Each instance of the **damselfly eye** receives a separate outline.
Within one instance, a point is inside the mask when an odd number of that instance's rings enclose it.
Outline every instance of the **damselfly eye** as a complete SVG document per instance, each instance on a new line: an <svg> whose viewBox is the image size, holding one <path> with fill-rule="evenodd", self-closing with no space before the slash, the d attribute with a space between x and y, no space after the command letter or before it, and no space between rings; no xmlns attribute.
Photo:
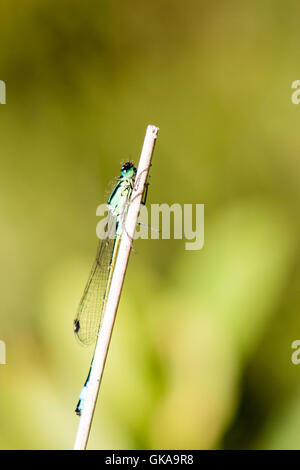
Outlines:
<svg viewBox="0 0 300 470"><path fill-rule="evenodd" d="M127 172L133 168L133 163L131 162L126 162L121 168L121 172L122 174L126 174Z"/></svg>

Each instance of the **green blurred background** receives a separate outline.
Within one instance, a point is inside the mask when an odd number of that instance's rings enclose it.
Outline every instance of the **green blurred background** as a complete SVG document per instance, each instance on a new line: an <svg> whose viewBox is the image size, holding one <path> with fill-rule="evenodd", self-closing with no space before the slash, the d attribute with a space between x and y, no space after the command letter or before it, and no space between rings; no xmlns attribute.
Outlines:
<svg viewBox="0 0 300 470"><path fill-rule="evenodd" d="M1 0L0 59L0 79L7 83L7 104L0 106L1 142L0 202L1 304L0 339L6 342L8 364L0 366L0 449L47 449L72 448L78 423L74 410L93 350L80 347L73 337L72 322L96 251L96 207L106 199L110 181L119 174L120 162L138 159L147 123L161 127L153 161L148 203L205 203L205 247L200 251L186 251L181 240L137 240L131 257L89 443L89 449L261 449L300 448L300 367L291 363L291 342L300 338L299 295L300 266L297 239L299 228L299 126L300 106L291 104L291 83L299 77L299 1L210 2L206 1L87 1Z"/></svg>

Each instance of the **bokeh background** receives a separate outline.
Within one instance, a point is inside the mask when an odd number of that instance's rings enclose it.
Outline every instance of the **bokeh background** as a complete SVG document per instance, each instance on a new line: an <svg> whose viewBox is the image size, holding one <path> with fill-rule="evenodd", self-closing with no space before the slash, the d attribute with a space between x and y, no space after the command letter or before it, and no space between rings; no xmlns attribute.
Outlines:
<svg viewBox="0 0 300 470"><path fill-rule="evenodd" d="M131 1L1 0L0 77L7 84L7 104L0 106L1 144L0 254L1 264L0 339L6 342L8 364L0 366L0 449L68 449L73 445L78 422L74 410L93 350L80 347L73 337L72 322L96 251L96 207L105 201L111 180L118 175L121 161L138 159L146 127L150 123L161 127L153 161L148 203L205 203L205 247L200 251L185 251L184 240L137 240L131 257L89 443L89 449L300 449L300 367L291 363L292 341L300 339L299 294L299 195L300 107L291 103L291 83L299 77L299 1L214 2L185 0Z"/></svg>

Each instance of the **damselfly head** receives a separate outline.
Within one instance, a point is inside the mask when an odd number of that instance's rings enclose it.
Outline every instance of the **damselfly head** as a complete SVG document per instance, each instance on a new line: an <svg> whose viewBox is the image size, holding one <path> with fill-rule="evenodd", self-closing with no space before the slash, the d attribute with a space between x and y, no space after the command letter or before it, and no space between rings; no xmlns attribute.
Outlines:
<svg viewBox="0 0 300 470"><path fill-rule="evenodd" d="M133 163L129 161L122 165L121 170L121 176L125 177L130 178L135 175L137 171Z"/></svg>

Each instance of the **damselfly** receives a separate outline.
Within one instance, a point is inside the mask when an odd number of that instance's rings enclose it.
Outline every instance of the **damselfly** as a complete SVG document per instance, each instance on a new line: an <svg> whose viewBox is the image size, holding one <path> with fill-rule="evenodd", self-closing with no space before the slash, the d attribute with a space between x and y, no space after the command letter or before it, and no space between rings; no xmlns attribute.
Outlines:
<svg viewBox="0 0 300 470"><path fill-rule="evenodd" d="M74 323L74 331L79 341L85 345L89 345L94 343L100 330L115 263L121 237L124 226L124 222L137 171L132 162L126 162L121 169L121 175L108 200L108 213L106 229L105 233L106 237L100 240L95 259L87 284L80 302ZM92 361L88 376L79 397L79 399L76 409L76 414L80 416L83 408L90 376L93 359Z"/></svg>

